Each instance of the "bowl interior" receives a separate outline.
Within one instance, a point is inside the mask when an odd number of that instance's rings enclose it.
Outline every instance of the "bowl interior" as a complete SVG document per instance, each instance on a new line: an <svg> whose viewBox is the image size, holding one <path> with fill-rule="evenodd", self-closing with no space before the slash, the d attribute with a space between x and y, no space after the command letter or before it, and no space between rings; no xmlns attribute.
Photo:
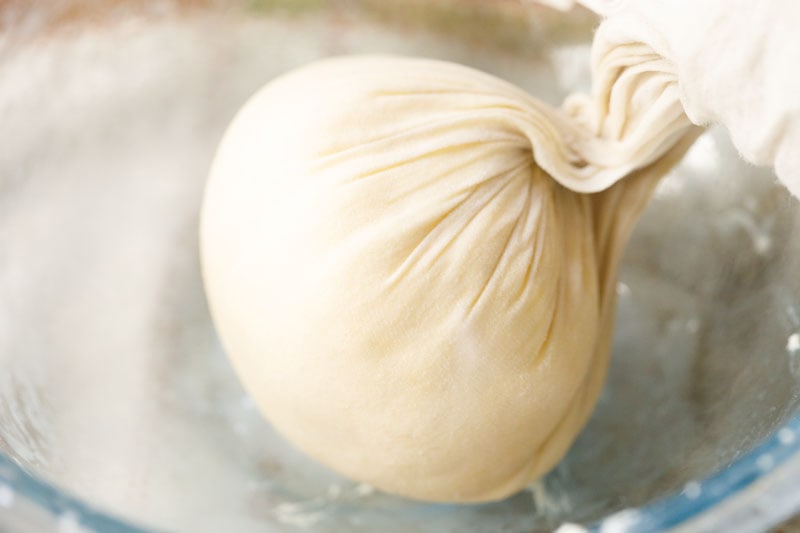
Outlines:
<svg viewBox="0 0 800 533"><path fill-rule="evenodd" d="M102 17L67 20L23 12L0 46L0 407L0 451L35 476L110 513L164 531L263 531L266 525L333 531L527 531L550 528L564 521L591 522L620 509L639 506L711 474L755 446L798 409L800 387L800 208L769 172L743 164L721 130L706 133L659 188L627 251L618 288L620 303L610 378L593 418L566 459L543 480L504 502L474 506L430 505L395 498L341 478L305 458L274 433L239 386L216 339L205 304L197 257L196 219L207 169L220 135L240 105L260 85L282 72L317 58L344 53L387 52L443 58L475 66L515 82L542 99L556 105L569 92L588 89L588 52L594 18L582 10L569 14L518 4L379 2L262 2L250 7L111 10Z"/></svg>

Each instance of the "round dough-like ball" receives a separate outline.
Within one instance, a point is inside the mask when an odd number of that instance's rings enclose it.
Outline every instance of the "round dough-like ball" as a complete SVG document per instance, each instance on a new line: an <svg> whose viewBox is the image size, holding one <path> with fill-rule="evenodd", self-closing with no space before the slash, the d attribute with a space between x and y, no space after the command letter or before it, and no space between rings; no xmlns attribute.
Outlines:
<svg viewBox="0 0 800 533"><path fill-rule="evenodd" d="M201 241L204 279L213 317L225 347L245 387L274 426L300 449L338 472L396 494L423 500L468 502L499 499L513 493L553 467L565 453L590 414L604 378L608 351L601 297L604 255L597 240L592 199L563 188L540 167L542 157L554 161L569 154L534 150L541 142L557 148L560 139L539 102L506 82L465 67L436 61L383 57L333 59L297 70L268 84L246 104L227 132L214 162L202 212Z"/></svg>

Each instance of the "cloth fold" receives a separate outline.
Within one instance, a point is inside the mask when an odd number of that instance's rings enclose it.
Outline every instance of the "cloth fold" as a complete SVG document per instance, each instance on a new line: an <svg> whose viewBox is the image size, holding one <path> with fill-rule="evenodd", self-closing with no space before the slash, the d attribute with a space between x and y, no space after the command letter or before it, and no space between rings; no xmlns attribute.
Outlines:
<svg viewBox="0 0 800 533"><path fill-rule="evenodd" d="M611 90L609 94L631 99L634 107L673 105L669 101L676 93L687 117L696 125L720 124L727 128L734 144L745 160L758 165L773 166L778 177L796 197L800 197L800 70L797 66L800 58L800 3L793 0L764 0L757 2L733 0L578 0L574 2L540 0L545 4L564 10L577 2L604 17L593 43L595 97L606 93L609 77L620 83L656 65L672 78L669 83L676 87L655 95L653 78L637 87L629 85ZM603 134L614 134L621 126L611 121L598 125ZM657 113L647 113L641 116L661 118ZM566 108L571 109L574 99L569 99Z"/></svg>

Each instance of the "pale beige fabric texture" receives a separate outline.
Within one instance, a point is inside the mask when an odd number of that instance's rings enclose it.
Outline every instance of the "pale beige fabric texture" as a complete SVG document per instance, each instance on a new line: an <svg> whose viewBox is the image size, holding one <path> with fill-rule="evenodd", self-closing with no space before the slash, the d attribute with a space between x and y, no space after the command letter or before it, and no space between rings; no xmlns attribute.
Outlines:
<svg viewBox="0 0 800 533"><path fill-rule="evenodd" d="M414 498L441 501L484 501L508 496L559 462L590 415L605 377L613 321L616 268L626 239L658 178L690 143L696 133L681 110L670 65L646 48L629 45L596 55L596 92L590 97L570 99L564 111L552 109L509 83L463 66L436 61L390 57L337 58L305 67L270 83L242 109L220 146L207 188L201 230L204 277L214 319L239 376L268 419L297 446L334 470L384 490Z"/></svg>

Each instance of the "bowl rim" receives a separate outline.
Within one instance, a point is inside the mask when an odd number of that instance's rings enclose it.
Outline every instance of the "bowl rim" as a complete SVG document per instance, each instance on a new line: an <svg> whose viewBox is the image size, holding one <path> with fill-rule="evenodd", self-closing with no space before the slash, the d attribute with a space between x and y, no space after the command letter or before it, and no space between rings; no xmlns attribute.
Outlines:
<svg viewBox="0 0 800 533"><path fill-rule="evenodd" d="M601 533L622 531L637 533L677 530L714 531L762 531L791 517L800 510L800 486L796 481L800 476L800 409L797 409L786 423L776 429L762 442L722 468L702 479L688 481L681 489L636 508L624 509L611 514L588 527L586 531Z"/></svg>
<svg viewBox="0 0 800 533"><path fill-rule="evenodd" d="M86 502L40 477L29 472L0 450L0 490L10 491L11 497L0 508L0 525L2 525L3 511L13 513L17 498L23 498L54 519L53 528L57 528L59 520L66 518L89 530L107 533L148 533L154 530L144 528ZM33 524L39 526L43 524Z"/></svg>
<svg viewBox="0 0 800 533"><path fill-rule="evenodd" d="M788 422L778 428L764 441L731 463L701 480L689 481L679 490L637 508L630 508L617 511L590 525L564 524L559 528L558 533L587 532L595 533L624 532L636 533L699 529L728 530L734 527L738 531L759 531L778 524L800 510L800 486L795 481L800 478L800 408ZM0 510L13 512L15 497L25 498L53 518L69 516L82 527L107 533L147 533L155 531L97 507L29 472L5 454L0 451L0 490L12 491L9 505L0 505ZM766 512L765 505L770 507L770 512ZM738 503L734 507L725 503Z"/></svg>

